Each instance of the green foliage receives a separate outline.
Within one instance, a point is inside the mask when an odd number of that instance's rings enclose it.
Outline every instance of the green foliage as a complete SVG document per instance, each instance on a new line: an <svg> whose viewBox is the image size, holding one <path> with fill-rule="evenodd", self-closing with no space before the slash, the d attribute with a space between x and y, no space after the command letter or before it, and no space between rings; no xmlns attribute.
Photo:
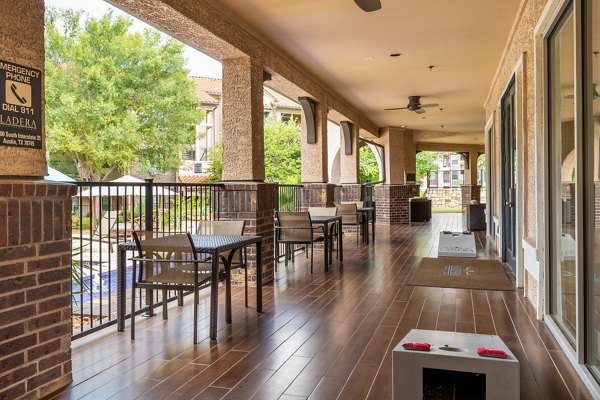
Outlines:
<svg viewBox="0 0 600 400"><path fill-rule="evenodd" d="M264 128L265 136L264 140L265 146L265 173L266 181L287 184L301 183L301 146L300 129L297 123L292 119L286 122L277 121L275 117L266 117L264 123Z"/></svg>
<svg viewBox="0 0 600 400"><path fill-rule="evenodd" d="M485 154L481 154L477 159L477 168L478 170L482 170L486 168L486 156Z"/></svg>
<svg viewBox="0 0 600 400"><path fill-rule="evenodd" d="M379 168L375 155L372 150L369 146L362 146L359 151L359 166L360 182L362 183L366 181L375 182L380 181Z"/></svg>
<svg viewBox="0 0 600 400"><path fill-rule="evenodd" d="M265 162L265 174L267 182L276 182L286 184L301 183L301 146L299 126L293 119L286 122L278 121L273 117L266 117L264 123L264 128L265 136L264 140ZM222 180L222 173L223 157L222 144L217 144L214 149L208 153L208 159L210 163L208 171L211 176L211 181L216 182Z"/></svg>
<svg viewBox="0 0 600 400"><path fill-rule="evenodd" d="M208 152L207 157L209 164L207 171L211 178L209 179L213 182L220 182L222 179L223 152L222 143L217 143L214 148Z"/></svg>
<svg viewBox="0 0 600 400"><path fill-rule="evenodd" d="M432 152L426 151L422 151L416 154L416 174L418 182L422 182L427 179L428 174L438 170L438 165L434 162L438 159L438 154Z"/></svg>
<svg viewBox="0 0 600 400"><path fill-rule="evenodd" d="M101 180L115 170L126 172L136 163L144 173L155 174L178 167L181 163L180 156L195 140L194 125L202 119L202 112L198 110L191 82L184 67L183 45L175 40L163 40L159 32L148 28L142 33L130 33L131 19L113 16L110 12L99 19L84 17L78 12L47 9L45 22L46 28L45 44L46 52L46 119L47 147L53 164L58 165L67 160L73 163L80 177Z"/></svg>

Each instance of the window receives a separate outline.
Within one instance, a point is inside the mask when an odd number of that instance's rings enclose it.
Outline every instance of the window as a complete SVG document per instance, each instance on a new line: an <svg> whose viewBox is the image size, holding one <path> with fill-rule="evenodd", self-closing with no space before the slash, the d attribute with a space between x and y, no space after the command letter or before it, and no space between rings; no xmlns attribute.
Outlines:
<svg viewBox="0 0 600 400"><path fill-rule="evenodd" d="M455 181L459 179L459 175L458 171L454 170L456 171L452 171L452 180Z"/></svg>

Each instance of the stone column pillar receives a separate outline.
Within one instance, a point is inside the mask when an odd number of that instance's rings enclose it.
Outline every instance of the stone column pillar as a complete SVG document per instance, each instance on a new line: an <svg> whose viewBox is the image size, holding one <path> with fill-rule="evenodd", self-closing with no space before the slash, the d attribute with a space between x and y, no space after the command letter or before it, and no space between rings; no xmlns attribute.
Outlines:
<svg viewBox="0 0 600 400"><path fill-rule="evenodd" d="M264 126L263 103L263 68L262 64L248 57L223 60L223 130L222 134L223 156L223 167L222 180L227 181L264 181L265 177L264 160Z"/></svg>
<svg viewBox="0 0 600 400"><path fill-rule="evenodd" d="M310 111L304 110L301 120L301 153L302 163L301 178L303 183L321 183L328 182L327 157L328 159L327 134L327 116L328 112L326 104L313 101L314 109L314 114ZM310 102L309 99L304 101ZM311 138L308 136L315 136ZM308 143L313 141L315 143Z"/></svg>
<svg viewBox="0 0 600 400"><path fill-rule="evenodd" d="M303 210L305 210L309 207L326 207L334 205L334 191L335 185L328 183L328 175L327 118L328 110L327 105L322 102L316 102L311 99L301 98L303 109L303 117L301 121L302 165L302 177L303 187L300 191L300 203Z"/></svg>
<svg viewBox="0 0 600 400"><path fill-rule="evenodd" d="M347 184L359 184L359 158L358 147L359 127L348 121L342 121L342 131L340 143L340 155L341 177L340 182L342 185ZM350 154L346 154L346 149L347 147ZM346 133L343 131L347 129Z"/></svg>
<svg viewBox="0 0 600 400"><path fill-rule="evenodd" d="M415 184L406 184L405 173L416 173L416 147L413 141L413 131L396 128L385 128L380 138L385 148L386 172L385 184L376 188L375 198L377 223L384 225L395 225L409 222L408 213L408 207L409 199L419 195L419 186Z"/></svg>
<svg viewBox="0 0 600 400"><path fill-rule="evenodd" d="M222 135L223 153L223 170L222 177L226 187L219 193L219 219L230 220L246 220L245 233L263 236L263 282L267 283L273 280L274 262L274 225L273 221L276 185L263 182L265 177L264 160L263 82L264 76L262 62L244 57L223 60L223 131ZM252 269L255 265L255 249L249 249L249 281L255 281L256 277ZM234 280L240 279L234 273Z"/></svg>
<svg viewBox="0 0 600 400"><path fill-rule="evenodd" d="M358 145L359 127L349 121L342 121L341 125L340 150L340 183L342 187L338 189L337 197L336 201L340 202L345 201L362 201L362 193L361 186L359 182L359 149ZM348 152L351 154L346 154Z"/></svg>
<svg viewBox="0 0 600 400"><path fill-rule="evenodd" d="M474 151L470 151L469 154L468 164L469 168L464 171L464 185L477 185L477 166L478 152Z"/></svg>

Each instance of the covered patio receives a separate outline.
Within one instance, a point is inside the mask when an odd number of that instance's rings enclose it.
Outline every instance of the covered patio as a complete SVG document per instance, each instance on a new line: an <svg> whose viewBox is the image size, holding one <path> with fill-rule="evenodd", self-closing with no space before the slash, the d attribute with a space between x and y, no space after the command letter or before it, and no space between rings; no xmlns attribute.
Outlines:
<svg viewBox="0 0 600 400"><path fill-rule="evenodd" d="M172 304L168 322L159 316L138 322L136 340L132 343L127 332L116 334L114 326L73 343L73 384L54 399L127 399L131 398L156 399L217 399L392 399L391 351L412 328L499 335L519 359L521 371L521 399L588 399L592 398L545 325L536 319L535 311L520 291L498 291L409 286L406 281L421 257L437 255L437 236L430 233L448 229L458 230L462 225L461 214L434 214L431 223L378 228L375 246L356 245L353 240L346 240L343 266L336 262L330 272L310 274L308 260L301 256L286 268L281 262L273 285L264 289L264 313L258 316L254 308L244 308L243 288L234 288L233 324L227 325L221 313L217 341L205 340L192 347L191 303L181 307ZM207 338L209 297L207 292L201 299L201 333ZM483 234L477 234L477 249L481 259L492 254ZM322 259L316 258L316 271L322 271Z"/></svg>
<svg viewBox="0 0 600 400"><path fill-rule="evenodd" d="M243 287L235 287L232 325L219 313L216 340L209 340L209 293L203 292L199 303L201 343L192 346L192 307L170 304L170 320L139 318L136 341L116 330L112 298L89 300L107 308L108 321L78 335L73 332L74 245L72 204L77 185L44 181L48 165L44 119L45 89L44 0L0 0L0 173L0 398L123 398L388 399L392 397L391 351L412 328L500 335L520 362L521 399L600 399L600 255L597 244L600 233L600 107L598 89L600 70L600 0L536 0L425 2L382 0L382 10L365 12L352 0L278 2L271 0L108 0L114 5L218 60L222 65L222 182L204 185L204 211L153 220L152 181L145 182L149 191L124 194L140 201L138 209L122 210L140 218L144 196L144 228L193 225L202 219L245 221L245 233L263 244L248 252L250 282L264 282L264 313L244 305ZM378 147L381 182L370 183L369 201L374 201L374 244L356 243L352 235L344 235L344 261L333 260L328 272L319 256L312 275L307 259L299 255L286 267L275 254L275 217L280 198L278 183L265 181L264 87L301 102L301 185L295 185L293 206L302 209L366 200L365 184L359 180L360 141ZM504 268L515 290L483 290L410 285L408 280L423 257L436 257L440 231L465 231L464 214L437 214L427 223L410 224L410 201L420 195L416 151L442 149L460 152L468 161L460 194L463 208L485 202L485 230L475 233L478 260L493 259ZM477 183L476 159L486 153L486 199ZM115 260L109 255L99 273L111 277ZM339 147L330 153L328 135L339 134ZM130 239L126 228L121 237L116 216L117 240ZM80 250L79 265L92 264ZM188 188L177 197L192 197ZM172 203L162 208L183 210Z"/></svg>

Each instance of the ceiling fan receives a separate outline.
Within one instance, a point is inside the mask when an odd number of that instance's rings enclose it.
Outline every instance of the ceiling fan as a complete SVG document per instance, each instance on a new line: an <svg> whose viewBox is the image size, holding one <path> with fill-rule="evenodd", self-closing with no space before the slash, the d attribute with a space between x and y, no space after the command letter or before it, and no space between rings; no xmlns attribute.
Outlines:
<svg viewBox="0 0 600 400"><path fill-rule="evenodd" d="M392 108L385 109L386 111L397 110L408 109L406 110L412 111L418 114L421 114L426 112L425 108L435 107L439 107L439 104L435 103L429 104L420 104L420 96L409 96L408 99L409 101L406 107Z"/></svg>
<svg viewBox="0 0 600 400"><path fill-rule="evenodd" d="M375 11L381 9L381 4L380 0L354 0L357 5L364 11L366 12L370 12Z"/></svg>

